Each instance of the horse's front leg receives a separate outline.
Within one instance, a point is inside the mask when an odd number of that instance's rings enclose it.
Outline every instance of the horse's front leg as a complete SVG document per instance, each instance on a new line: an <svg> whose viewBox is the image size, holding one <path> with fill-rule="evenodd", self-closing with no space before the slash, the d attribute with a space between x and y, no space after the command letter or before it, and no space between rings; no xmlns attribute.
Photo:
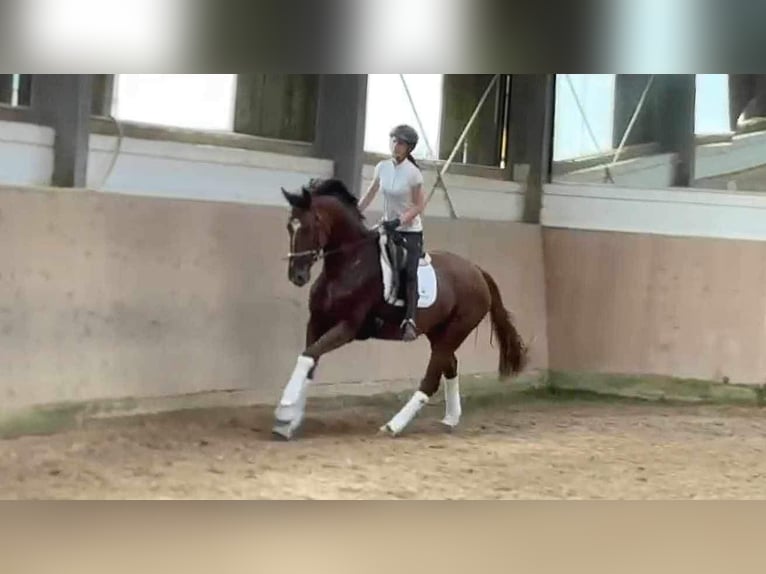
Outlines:
<svg viewBox="0 0 766 574"><path fill-rule="evenodd" d="M309 361L305 356L301 355L280 399L275 412L276 421L273 430L274 434L283 438L289 439L302 422L305 411L306 401L309 387L314 378L317 361ZM305 346L308 348L315 343L321 333L317 319L313 314L307 325Z"/></svg>
<svg viewBox="0 0 766 574"><path fill-rule="evenodd" d="M298 358L294 371L284 390L279 404L275 412L276 421L273 431L276 435L289 440L301 424L304 415L307 392L317 364L322 355L326 354L352 341L358 330L358 325L350 321L342 321L331 328L320 336L318 327L314 322L310 322L307 331L307 347Z"/></svg>

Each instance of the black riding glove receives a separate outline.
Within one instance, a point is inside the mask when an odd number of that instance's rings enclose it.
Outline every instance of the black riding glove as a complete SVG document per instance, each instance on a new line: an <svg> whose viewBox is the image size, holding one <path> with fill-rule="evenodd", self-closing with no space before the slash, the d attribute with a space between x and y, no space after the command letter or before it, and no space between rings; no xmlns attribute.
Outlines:
<svg viewBox="0 0 766 574"><path fill-rule="evenodd" d="M401 224L401 219L397 218L389 221L384 221L382 224L383 229L388 233L396 231Z"/></svg>

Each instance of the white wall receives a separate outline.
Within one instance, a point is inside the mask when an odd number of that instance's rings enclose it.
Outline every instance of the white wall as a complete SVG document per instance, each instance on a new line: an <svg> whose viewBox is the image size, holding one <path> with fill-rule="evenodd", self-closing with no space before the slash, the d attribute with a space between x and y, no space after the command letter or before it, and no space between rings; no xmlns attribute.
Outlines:
<svg viewBox="0 0 766 574"><path fill-rule="evenodd" d="M280 186L292 189L304 184L312 177L326 177L332 174L333 166L332 161L258 151L174 142L124 138L113 170L106 182L102 184L113 159L117 138L112 136L92 135L90 142L88 187L108 192L118 192L144 196L185 199L239 202L263 205L284 205L284 200L280 192Z"/></svg>
<svg viewBox="0 0 766 574"><path fill-rule="evenodd" d="M545 188L541 218L543 226L550 227L589 230L603 230L694 237L709 237L766 241L766 194L679 188L672 189L622 188L611 185L587 184L547 184Z"/></svg>
<svg viewBox="0 0 766 574"><path fill-rule="evenodd" d="M766 165L766 133L755 132L736 136L731 142L698 146L695 167L695 177L699 179L711 177L716 177L726 174L732 174L757 167Z"/></svg>
<svg viewBox="0 0 766 574"><path fill-rule="evenodd" d="M239 202L263 205L284 205L279 186L291 189L304 184L312 177L330 177L334 166L329 160L229 148L221 148L184 143L143 140L125 138L114 169L103 187L102 182L112 161L117 138L110 136L95 135L91 137L88 177L88 187L109 192L119 192L145 196ZM523 188L514 182L469 176L447 174L445 180L459 216L464 218L503 221L520 221L523 214ZM449 213L443 192L438 190L428 208L428 217L448 217ZM366 165L363 169L363 190L369 185L374 166ZM436 178L435 171L426 169L424 173L426 187L429 192ZM371 209L380 211L381 201L379 196Z"/></svg>
<svg viewBox="0 0 766 574"><path fill-rule="evenodd" d="M51 180L53 169L53 146L55 133L53 129L33 124L16 122L0 121L0 183L12 185L48 185Z"/></svg>
<svg viewBox="0 0 766 574"><path fill-rule="evenodd" d="M731 141L698 145L696 149L695 166L695 178L699 180L731 174L733 175L746 170L766 166L766 133L758 132L736 136ZM617 162L610 170L618 186L655 188L668 186L672 175L672 163L674 154L657 154ZM556 183L603 183L604 165L574 171L553 177Z"/></svg>
<svg viewBox="0 0 766 574"><path fill-rule="evenodd" d="M329 160L258 151L176 142L123 138L113 169L108 174L118 141L116 137L94 134L90 138L87 187L94 190L152 197L234 202L261 205L282 206L284 202L279 187L293 189L304 184L312 177L330 177L333 172L333 163ZM0 122L0 184L17 185L50 185L52 171L54 130L24 123ZM502 221L520 221L523 213L523 187L515 182L466 175L446 174L445 180L459 216L463 218ZM428 217L450 217L443 191L438 189L428 208ZM429 192L437 176L434 170L426 167L424 174L426 188ZM363 169L363 190L369 185L374 166L365 165ZM380 211L381 202L379 197L371 209Z"/></svg>
<svg viewBox="0 0 766 574"><path fill-rule="evenodd" d="M673 154L657 154L620 161L609 168L616 185L630 187L667 187L672 178L672 164ZM604 183L605 165L600 165L554 176L554 181L564 183Z"/></svg>
<svg viewBox="0 0 766 574"><path fill-rule="evenodd" d="M766 239L766 197L758 193L736 192L695 189L665 188L664 181L669 177L670 156L659 155L622 162L613 169L618 185L602 185L603 169L594 168L567 175L567 183L559 182L546 186L542 223L552 226L739 238ZM326 177L332 175L332 161L258 151L174 142L125 138L113 170L105 184L101 185L112 160L117 138L111 136L91 135L88 186L93 189L143 196L283 206L280 187L296 188L312 177ZM49 185L52 173L54 131L48 128L26 123L0 122L0 184L21 185ZM523 212L523 187L516 182L447 173L445 180L460 218L499 221L521 221ZM736 137L732 143L699 146L696 172L702 177L738 171L766 163L766 134L756 133ZM427 211L427 217L440 218L450 217L444 193L438 189ZM426 167L424 174L427 192L435 182L435 170ZM373 165L363 167L363 188L369 186ZM380 212L381 201L379 197L371 209Z"/></svg>

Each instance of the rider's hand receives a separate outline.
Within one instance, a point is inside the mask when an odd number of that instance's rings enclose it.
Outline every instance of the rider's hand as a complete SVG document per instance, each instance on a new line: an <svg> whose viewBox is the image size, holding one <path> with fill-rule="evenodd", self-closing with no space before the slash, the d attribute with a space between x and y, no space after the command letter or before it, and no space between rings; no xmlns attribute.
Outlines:
<svg viewBox="0 0 766 574"><path fill-rule="evenodd" d="M401 219L397 218L389 221L384 221L382 224L383 229L388 233L395 231L401 224Z"/></svg>

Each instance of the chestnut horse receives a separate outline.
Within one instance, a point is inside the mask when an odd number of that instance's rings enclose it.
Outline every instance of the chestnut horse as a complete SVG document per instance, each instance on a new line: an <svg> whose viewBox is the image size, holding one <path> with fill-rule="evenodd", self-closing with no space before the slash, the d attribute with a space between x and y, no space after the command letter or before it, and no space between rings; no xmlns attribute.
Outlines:
<svg viewBox="0 0 766 574"><path fill-rule="evenodd" d="M273 431L278 438L290 439L300 426L304 414L307 391L321 357L355 340L401 340L400 326L404 312L402 307L389 304L384 297L380 239L382 231L367 228L357 205L357 199L337 178L322 181L313 180L297 194L281 189L291 209L287 226L290 244L288 278L296 286L304 286L310 281L312 266L320 259L324 261L323 269L310 290L309 308L310 314L306 330L306 344L276 409ZM497 284L488 273L466 259L448 252L434 252L430 254L438 285L438 295L431 306L416 309L417 335L425 335L430 341L431 357L419 388L397 414L380 429L395 436L401 432L440 387L441 377L445 377L445 416L441 422L451 428L458 424L461 412L456 351L489 312L499 347L499 376L505 378L521 371L525 363L527 351L503 303Z"/></svg>

